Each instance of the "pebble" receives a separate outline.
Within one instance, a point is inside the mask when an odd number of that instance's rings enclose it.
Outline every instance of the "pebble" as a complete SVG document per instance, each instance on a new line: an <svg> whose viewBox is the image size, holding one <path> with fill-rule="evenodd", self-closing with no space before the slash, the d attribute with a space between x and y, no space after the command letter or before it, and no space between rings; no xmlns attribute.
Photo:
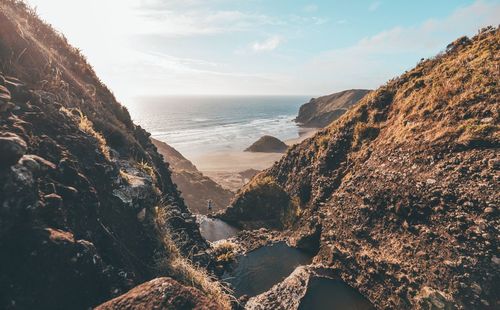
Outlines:
<svg viewBox="0 0 500 310"><path fill-rule="evenodd" d="M482 291L482 289L480 285L476 283L472 283L470 287L473 292L478 295L480 295Z"/></svg>
<svg viewBox="0 0 500 310"><path fill-rule="evenodd" d="M9 90L5 87L1 85L0 86L0 101L5 103L10 101L11 99L11 95Z"/></svg>
<svg viewBox="0 0 500 310"><path fill-rule="evenodd" d="M494 212L494 209L492 207L488 207L484 209L484 213L486 214L490 214Z"/></svg>

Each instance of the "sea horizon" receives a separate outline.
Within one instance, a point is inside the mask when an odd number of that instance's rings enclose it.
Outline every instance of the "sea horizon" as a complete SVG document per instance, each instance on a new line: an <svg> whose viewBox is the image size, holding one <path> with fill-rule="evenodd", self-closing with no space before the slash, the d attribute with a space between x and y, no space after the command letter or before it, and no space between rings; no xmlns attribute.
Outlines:
<svg viewBox="0 0 500 310"><path fill-rule="evenodd" d="M263 135L271 135L283 140L295 139L299 137L300 128L294 121L301 105L309 101L311 97L307 95L300 96L296 95L165 95L163 96L143 96L139 97L127 106L133 120L151 133L153 137L170 145L179 151L188 159L197 157L201 154L227 152L242 151Z"/></svg>

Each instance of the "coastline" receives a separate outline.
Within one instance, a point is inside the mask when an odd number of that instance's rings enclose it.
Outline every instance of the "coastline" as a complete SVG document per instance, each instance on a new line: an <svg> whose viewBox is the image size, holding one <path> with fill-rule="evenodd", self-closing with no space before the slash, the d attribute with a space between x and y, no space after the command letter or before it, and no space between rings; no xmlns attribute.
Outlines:
<svg viewBox="0 0 500 310"><path fill-rule="evenodd" d="M189 158L203 174L211 178L225 188L235 191L243 186L249 179L239 173L248 170L253 169L261 171L270 167L284 155L284 153L256 153L240 151L230 151L228 152L220 152L208 153ZM283 141L290 146L301 142L308 138L312 137L321 128L303 128L299 127L299 137Z"/></svg>

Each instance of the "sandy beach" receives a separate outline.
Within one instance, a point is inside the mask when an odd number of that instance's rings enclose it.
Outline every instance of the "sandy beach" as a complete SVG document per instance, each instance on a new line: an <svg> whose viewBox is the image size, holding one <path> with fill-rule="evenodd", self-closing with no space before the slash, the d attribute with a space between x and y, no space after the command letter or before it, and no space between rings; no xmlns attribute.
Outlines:
<svg viewBox="0 0 500 310"><path fill-rule="evenodd" d="M240 172L251 169L260 171L270 167L283 156L283 153L256 153L240 151L233 151L229 152L220 152L203 154L195 157L189 158L197 167L202 173L211 178L224 187L229 189L235 191L249 181L248 175L241 175ZM283 141L290 146L299 143L315 134L320 129L316 128L300 128L299 137Z"/></svg>

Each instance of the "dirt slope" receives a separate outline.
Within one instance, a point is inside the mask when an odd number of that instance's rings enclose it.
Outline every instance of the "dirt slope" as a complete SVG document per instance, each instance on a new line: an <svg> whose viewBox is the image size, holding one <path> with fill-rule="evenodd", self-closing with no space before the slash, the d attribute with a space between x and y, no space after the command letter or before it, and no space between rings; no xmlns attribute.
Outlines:
<svg viewBox="0 0 500 310"><path fill-rule="evenodd" d="M498 248L499 228L500 133L499 129L500 33L499 29L487 28L472 39L463 37L450 44L444 53L419 63L416 67L369 94L351 110L331 125L303 143L291 148L277 164L254 178L236 197L224 216L242 225L258 221L256 214L265 215L265 219L285 219L279 225L269 222L275 227L285 226L293 241L302 240L320 228L318 254L314 262L339 271L342 278L365 295L378 307L400 309L443 307L456 307L466 309L499 308L500 259Z"/></svg>
<svg viewBox="0 0 500 310"><path fill-rule="evenodd" d="M234 194L229 190L225 189L208 177L204 176L194 165L175 149L167 144L158 140L152 139L153 143L157 146L159 152L170 165L172 172L172 179L180 191L181 195L189 209L194 213L201 214L208 214L207 201L209 199L213 200L213 211L217 211L224 210L229 204Z"/></svg>

